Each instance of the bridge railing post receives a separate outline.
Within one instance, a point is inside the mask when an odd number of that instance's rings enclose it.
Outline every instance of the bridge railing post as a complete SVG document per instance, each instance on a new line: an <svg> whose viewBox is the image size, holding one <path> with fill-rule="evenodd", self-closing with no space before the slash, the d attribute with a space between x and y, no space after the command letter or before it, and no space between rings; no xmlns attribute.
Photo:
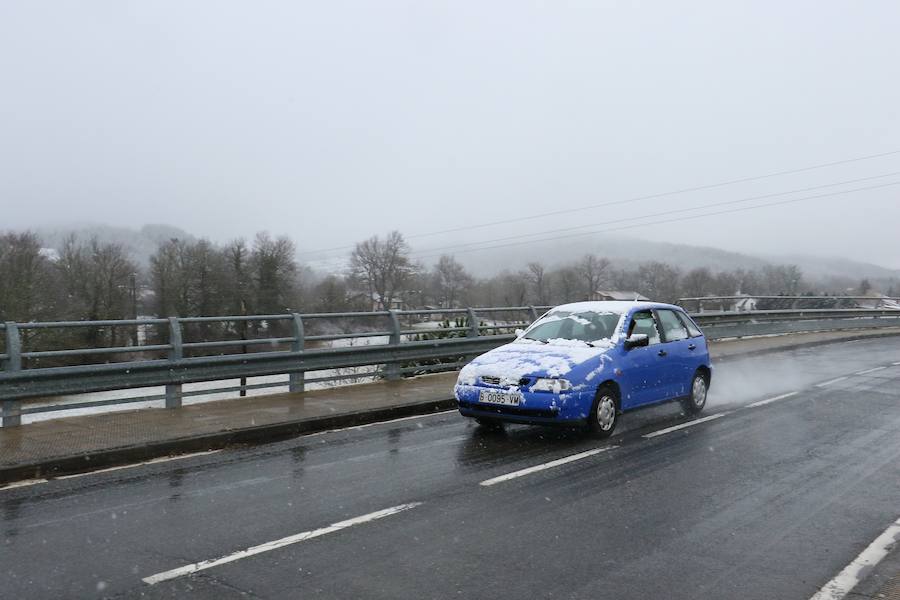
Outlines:
<svg viewBox="0 0 900 600"><path fill-rule="evenodd" d="M399 347L401 340L401 326L399 316L395 310L389 310L389 316L391 323L391 331L389 339L389 345L393 347ZM394 361L386 365L385 373L388 380L396 380L401 379L400 364Z"/></svg>
<svg viewBox="0 0 900 600"><path fill-rule="evenodd" d="M15 322L5 322L5 333L6 353L8 357L5 361L4 370L8 372L20 371L22 367L22 361L21 356L22 348L20 330ZM0 417L0 424L4 427L12 427L21 425L21 401L17 400L2 400L2 417Z"/></svg>
<svg viewBox="0 0 900 600"><path fill-rule="evenodd" d="M305 345L305 334L303 321L301 315L297 313L292 313L292 332L294 339L291 345L291 352L303 352ZM301 392L305 391L305 371L289 373L289 392Z"/></svg>
<svg viewBox="0 0 900 600"><path fill-rule="evenodd" d="M181 323L177 317L169 317L168 320L170 348L168 352L168 359L173 362L183 359L183 340ZM170 383L165 386L165 408L177 408L182 406L182 384L178 383Z"/></svg>
<svg viewBox="0 0 900 600"><path fill-rule="evenodd" d="M478 337L480 334L480 330L478 321L476 313L473 307L469 307L467 310L469 323L468 326L467 337Z"/></svg>
<svg viewBox="0 0 900 600"><path fill-rule="evenodd" d="M539 315L536 309L533 305L529 305L528 308L529 309L532 321L533 322L537 320Z"/></svg>

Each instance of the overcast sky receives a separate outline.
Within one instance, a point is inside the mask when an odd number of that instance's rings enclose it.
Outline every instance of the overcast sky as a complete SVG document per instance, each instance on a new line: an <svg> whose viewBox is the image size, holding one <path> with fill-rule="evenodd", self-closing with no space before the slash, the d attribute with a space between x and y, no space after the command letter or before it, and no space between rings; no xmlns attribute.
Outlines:
<svg viewBox="0 0 900 600"><path fill-rule="evenodd" d="M219 241L264 229L293 237L301 251L337 247L395 228L409 235L523 217L900 150L900 86L895 69L900 50L900 2L887 1L525 2L159 1L127 2L0 0L0 229L96 222L131 226L167 222ZM899 185L693 220L641 226L619 232L644 238L764 253L796 252L843 256L900 268L900 189ZM886 177L811 191L806 196L900 182L900 152L886 156L751 182L412 240L423 255L430 248L595 223L607 230L609 221L876 176ZM718 207L707 212L802 197L795 194Z"/></svg>

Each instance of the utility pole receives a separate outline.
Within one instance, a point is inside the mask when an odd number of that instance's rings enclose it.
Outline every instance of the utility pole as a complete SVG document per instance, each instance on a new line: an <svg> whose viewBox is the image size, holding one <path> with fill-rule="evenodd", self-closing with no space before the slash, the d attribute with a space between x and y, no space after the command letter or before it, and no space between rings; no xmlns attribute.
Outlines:
<svg viewBox="0 0 900 600"><path fill-rule="evenodd" d="M137 300L136 279L136 275L133 271L130 276L131 309L131 320L137 320ZM138 326L134 326L131 328L132 334L132 346L138 346Z"/></svg>
<svg viewBox="0 0 900 600"><path fill-rule="evenodd" d="M242 376L240 379L239 397L245 397L247 394L246 384L247 386L247 380L246 376ZM247 340L247 320L243 318L240 322L241 340ZM241 316L247 316L247 308L243 297L240 301ZM247 344L242 344L242 353L246 354L248 350Z"/></svg>

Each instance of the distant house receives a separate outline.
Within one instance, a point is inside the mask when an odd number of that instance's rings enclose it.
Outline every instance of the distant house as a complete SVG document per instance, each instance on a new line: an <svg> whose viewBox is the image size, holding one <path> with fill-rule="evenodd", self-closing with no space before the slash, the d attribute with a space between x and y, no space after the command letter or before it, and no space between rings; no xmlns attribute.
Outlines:
<svg viewBox="0 0 900 600"><path fill-rule="evenodd" d="M746 294L739 294L739 297L732 302L731 310L737 312L744 312L756 310L758 301L757 299Z"/></svg>
<svg viewBox="0 0 900 600"><path fill-rule="evenodd" d="M857 299L855 302L858 308L873 309L877 309L900 310L900 303L888 297L877 293L871 292L865 296L871 296L871 299Z"/></svg>
<svg viewBox="0 0 900 600"><path fill-rule="evenodd" d="M375 312L385 310L406 310L408 307L407 303L403 298L403 292L396 294L391 300L389 306L382 308L381 297L378 293L373 293L371 296L371 310Z"/></svg>
<svg viewBox="0 0 900 600"><path fill-rule="evenodd" d="M39 249L39 254L49 261L55 263L59 261L60 257L59 253L56 249L52 248L45 248L47 247Z"/></svg>
<svg viewBox="0 0 900 600"><path fill-rule="evenodd" d="M590 298L591 301L650 301L650 299L634 291L621 291L599 290L591 293Z"/></svg>

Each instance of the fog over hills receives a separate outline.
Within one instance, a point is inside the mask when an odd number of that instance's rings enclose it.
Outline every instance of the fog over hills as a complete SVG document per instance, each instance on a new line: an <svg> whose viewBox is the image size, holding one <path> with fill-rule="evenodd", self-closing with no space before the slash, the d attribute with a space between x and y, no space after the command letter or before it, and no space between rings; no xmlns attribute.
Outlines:
<svg viewBox="0 0 900 600"><path fill-rule="evenodd" d="M161 243L174 238L193 242L197 237L177 227L164 224L147 224L138 229L100 224L80 224L66 227L38 228L34 230L42 240L45 247L59 249L70 235L82 241L96 237L101 243L118 243L128 250L130 257L143 267L149 265L150 257L154 254Z"/></svg>
<svg viewBox="0 0 900 600"><path fill-rule="evenodd" d="M462 251L454 256L476 276L490 276L504 269L515 270L537 260L550 267L559 266L575 260L588 253L609 258L616 268L631 268L642 262L653 261L665 262L678 267L683 271L705 266L714 271L725 271L737 269L757 269L767 264L794 264L800 267L806 275L814 279L845 278L856 281L861 278L888 279L900 277L900 271L875 264L834 257L803 255L781 255L765 253L762 247L759 254L740 253L712 247L649 241L632 237L607 235L599 239L578 238L572 241L558 240L472 251Z"/></svg>
<svg viewBox="0 0 900 600"><path fill-rule="evenodd" d="M616 268L631 268L642 262L657 261L669 263L685 271L696 267L706 267L714 271L760 268L767 264L796 264L810 280L843 279L856 282L861 278L884 280L900 278L900 271L872 263L850 260L845 258L796 254L784 255L766 253L763 247L758 254L741 253L710 247L650 241L632 237L606 235L597 239L581 238L520 244L480 250L463 247L453 255L475 276L488 277L505 270L515 271L535 260L551 268L573 262L588 252L609 258ZM147 266L152 255L160 243L173 238L193 241L198 237L173 225L149 224L137 229L97 224L85 224L76 226L37 230L47 247L59 248L67 236L74 235L83 240L95 236L102 242L121 243L141 266ZM320 272L340 271L346 268L348 252L323 258L300 255L299 261ZM437 260L427 249L412 245L413 258L429 266ZM255 232L248 231L244 237L251 240Z"/></svg>

